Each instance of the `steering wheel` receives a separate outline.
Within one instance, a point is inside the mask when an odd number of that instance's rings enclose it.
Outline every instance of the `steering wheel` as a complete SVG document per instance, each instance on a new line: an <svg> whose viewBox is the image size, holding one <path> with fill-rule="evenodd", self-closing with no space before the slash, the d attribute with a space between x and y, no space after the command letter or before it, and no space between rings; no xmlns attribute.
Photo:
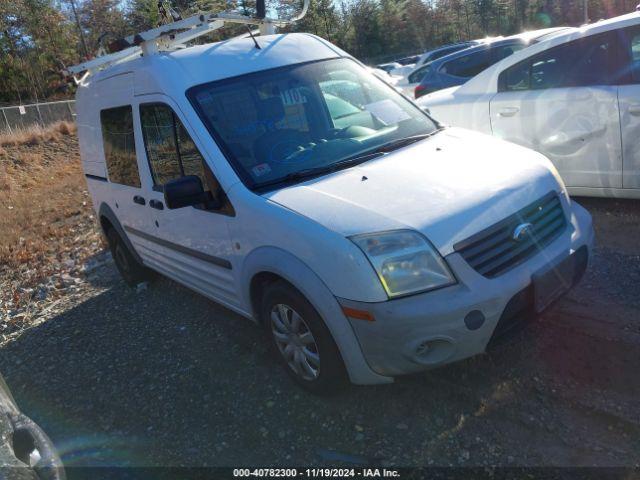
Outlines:
<svg viewBox="0 0 640 480"><path fill-rule="evenodd" d="M299 149L311 141L311 136L307 133L292 129L281 129L267 132L254 141L253 149L255 158L270 164L275 164L289 161L290 156L301 150Z"/></svg>

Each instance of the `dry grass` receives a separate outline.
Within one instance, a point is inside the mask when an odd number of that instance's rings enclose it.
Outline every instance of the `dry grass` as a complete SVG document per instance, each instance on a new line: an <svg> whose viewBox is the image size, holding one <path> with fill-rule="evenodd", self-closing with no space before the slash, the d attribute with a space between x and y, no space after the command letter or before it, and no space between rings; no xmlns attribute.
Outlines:
<svg viewBox="0 0 640 480"><path fill-rule="evenodd" d="M4 152L0 159L0 263L13 268L29 262L44 262L48 255L57 255L73 247L72 237L79 233L91 217L90 202L82 172L73 125L66 122L61 122L48 129L35 128L0 137Z"/></svg>
<svg viewBox="0 0 640 480"><path fill-rule="evenodd" d="M11 133L0 134L0 147L14 146L18 146L22 145L31 146L46 142L58 141L62 135L70 135L75 134L76 130L75 124L67 121L61 121L47 127L43 127L39 125L34 125L28 128L24 129L15 130ZM5 150L0 150L0 156L3 151L6 156Z"/></svg>
<svg viewBox="0 0 640 480"><path fill-rule="evenodd" d="M65 295L67 284L63 279L64 275L79 276L85 260L99 252L103 247L81 167L75 128L72 124L61 122L47 129L33 128L0 137L1 146L0 161L0 329L3 333L30 323L47 302L53 302Z"/></svg>

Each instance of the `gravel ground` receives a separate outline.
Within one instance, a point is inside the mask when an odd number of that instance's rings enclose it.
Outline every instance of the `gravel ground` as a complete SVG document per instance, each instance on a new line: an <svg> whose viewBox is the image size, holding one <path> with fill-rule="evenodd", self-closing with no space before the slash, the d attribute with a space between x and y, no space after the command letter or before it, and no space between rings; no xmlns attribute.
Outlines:
<svg viewBox="0 0 640 480"><path fill-rule="evenodd" d="M579 199L593 213L599 241L593 263L580 285L516 338L491 353L433 371L404 378L389 386L353 387L334 397L316 398L294 386L269 353L259 330L250 322L165 278L134 291L124 286L106 252L92 258L72 293L50 306L44 321L6 337L0 346L0 369L23 411L48 431L67 465L258 466L283 465L358 465L371 462L393 466L452 465L533 465L640 466L640 378L637 373L640 362L640 202Z"/></svg>

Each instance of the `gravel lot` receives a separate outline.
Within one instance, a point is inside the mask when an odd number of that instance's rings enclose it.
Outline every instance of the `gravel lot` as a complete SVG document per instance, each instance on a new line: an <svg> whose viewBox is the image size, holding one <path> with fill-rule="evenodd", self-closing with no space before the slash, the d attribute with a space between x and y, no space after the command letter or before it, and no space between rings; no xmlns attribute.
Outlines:
<svg viewBox="0 0 640 480"><path fill-rule="evenodd" d="M640 202L579 199L594 214L598 243L593 263L579 286L514 340L491 353L427 373L399 379L394 385L352 388L332 398L317 398L295 387L268 352L260 331L250 322L165 278L142 290L129 290L123 283L105 252L90 260L91 267L69 297L51 307L49 319L5 339L0 348L0 368L23 411L48 431L67 465L226 465L356 465L371 462L386 465L640 465L640 252Z"/></svg>

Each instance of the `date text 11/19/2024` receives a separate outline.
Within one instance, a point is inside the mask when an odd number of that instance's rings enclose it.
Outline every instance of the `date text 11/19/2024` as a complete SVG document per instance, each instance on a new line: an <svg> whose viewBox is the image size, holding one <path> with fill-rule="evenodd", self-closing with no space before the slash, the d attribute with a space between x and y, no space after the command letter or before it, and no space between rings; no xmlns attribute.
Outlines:
<svg viewBox="0 0 640 480"><path fill-rule="evenodd" d="M382 468L308 468L304 469L282 468L258 468L256 469L234 469L233 474L234 478L249 477L276 478L294 478L298 477L307 478L356 478L360 477L365 478L399 478L400 474L397 470Z"/></svg>

